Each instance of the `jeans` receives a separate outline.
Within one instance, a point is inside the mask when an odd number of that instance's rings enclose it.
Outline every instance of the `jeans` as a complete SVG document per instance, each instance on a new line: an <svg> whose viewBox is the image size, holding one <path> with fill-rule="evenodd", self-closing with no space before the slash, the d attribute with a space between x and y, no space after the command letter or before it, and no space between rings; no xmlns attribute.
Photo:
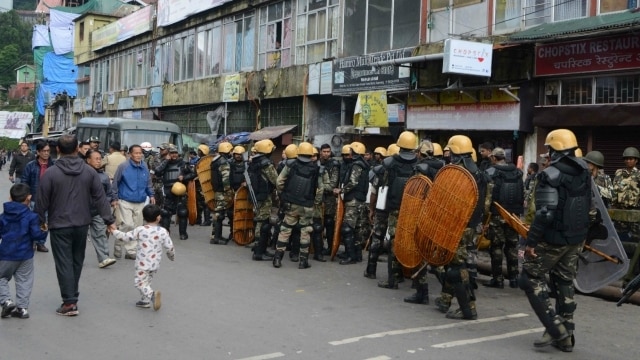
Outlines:
<svg viewBox="0 0 640 360"><path fill-rule="evenodd" d="M9 282L13 276L15 278L16 300L17 307L28 309L29 305L29 301L33 286L34 280L34 261L32 257L31 259L20 261L0 261L0 304L12 298L11 297Z"/></svg>
<svg viewBox="0 0 640 360"><path fill-rule="evenodd" d="M87 234L89 225L82 226L50 230L51 246L56 269L56 273L62 299L65 304L73 304L77 303L79 294L79 282L82 270L85 254Z"/></svg>

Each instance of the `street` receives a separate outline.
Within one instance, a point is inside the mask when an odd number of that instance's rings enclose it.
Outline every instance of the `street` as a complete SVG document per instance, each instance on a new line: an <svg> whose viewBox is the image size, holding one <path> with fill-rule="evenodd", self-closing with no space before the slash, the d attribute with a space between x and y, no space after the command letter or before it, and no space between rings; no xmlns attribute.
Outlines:
<svg viewBox="0 0 640 360"><path fill-rule="evenodd" d="M189 240L182 241L177 238L177 227L172 228L177 258L173 263L165 257L153 282L154 288L162 291L162 309L156 311L134 307L140 295L133 285L134 270L133 261L123 259L107 269L98 269L94 246L87 244L85 263L80 285L79 316L69 318L56 315L54 310L61 304L52 253L36 253L35 270L36 278L29 311L32 318L25 320L10 318L0 320L0 359L276 359L550 359L627 359L636 357L636 322L640 314L640 307L628 304L621 307L598 298L577 295L576 328L576 345L573 353L563 353L552 347L537 349L531 345L544 331L520 289L506 288L502 290L481 287L477 292L478 321L458 321L446 319L433 304L441 289L435 278L430 278L430 306L403 303L402 299L412 293L409 279L401 284L399 291L377 288L377 281L362 277L366 264L341 266L336 262L321 263L311 260L311 269L301 270L285 256L282 268L276 269L268 262L252 262L250 250L231 243L225 246L209 244L210 227L189 226ZM0 198L7 200L10 184L6 170L0 173ZM386 263L378 266L378 279L386 276ZM480 283L489 279L485 276L480 276Z"/></svg>

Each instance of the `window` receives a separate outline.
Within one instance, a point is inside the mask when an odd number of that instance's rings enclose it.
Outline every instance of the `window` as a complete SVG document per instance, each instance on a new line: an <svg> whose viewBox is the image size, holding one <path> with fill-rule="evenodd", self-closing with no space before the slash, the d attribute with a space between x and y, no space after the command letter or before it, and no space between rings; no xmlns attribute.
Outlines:
<svg viewBox="0 0 640 360"><path fill-rule="evenodd" d="M254 12L251 12L224 19L223 36L224 51L223 68L224 73L238 72L244 70L249 70L253 69L255 60L254 58L255 54L254 48L255 44L254 36L255 32L255 27Z"/></svg>
<svg viewBox="0 0 640 360"><path fill-rule="evenodd" d="M481 2L483 0L450 0L436 0L432 0L431 3L431 9L433 10L444 9L450 7L459 7L473 4Z"/></svg>
<svg viewBox="0 0 640 360"><path fill-rule="evenodd" d="M596 96L595 101L597 104L618 103L635 103L640 102L640 76L634 76L601 77L596 78Z"/></svg>
<svg viewBox="0 0 640 360"><path fill-rule="evenodd" d="M298 0L297 17L296 46L296 64L303 64L319 62L326 58L337 57L337 43L339 22L340 18L338 0Z"/></svg>
<svg viewBox="0 0 640 360"><path fill-rule="evenodd" d="M290 65L292 24L291 17L291 0L275 3L261 8L259 14L259 28L258 69L280 67L285 67Z"/></svg>
<svg viewBox="0 0 640 360"><path fill-rule="evenodd" d="M602 14L610 12L620 11L628 9L632 7L637 4L637 1L631 0L600 0L600 6L599 13Z"/></svg>
<svg viewBox="0 0 640 360"><path fill-rule="evenodd" d="M525 0L524 14L525 20L525 26L528 27L546 23L573 19L587 16L588 6L588 0Z"/></svg>
<svg viewBox="0 0 640 360"><path fill-rule="evenodd" d="M592 78L585 79L565 80L562 82L561 103L563 105L567 105L590 104L593 102L592 91Z"/></svg>
<svg viewBox="0 0 640 360"><path fill-rule="evenodd" d="M407 47L419 43L421 1L409 0L345 0L343 42L343 56L351 56ZM469 2L460 0L461 5ZM472 0L473 3L479 0Z"/></svg>
<svg viewBox="0 0 640 360"><path fill-rule="evenodd" d="M605 76L563 80L549 80L545 82L544 96L540 104L547 105L610 104L640 103L640 75L619 75L617 76Z"/></svg>
<svg viewBox="0 0 640 360"><path fill-rule="evenodd" d="M522 0L495 0L495 19L494 30L498 32L519 29L520 27L522 11Z"/></svg>
<svg viewBox="0 0 640 360"><path fill-rule="evenodd" d="M79 25L79 40L82 41L84 40L85 24L83 20Z"/></svg>

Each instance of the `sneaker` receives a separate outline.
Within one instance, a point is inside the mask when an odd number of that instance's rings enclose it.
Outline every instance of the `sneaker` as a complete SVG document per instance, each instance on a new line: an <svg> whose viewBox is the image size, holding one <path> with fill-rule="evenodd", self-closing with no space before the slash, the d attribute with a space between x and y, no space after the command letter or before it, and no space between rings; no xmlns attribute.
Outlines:
<svg viewBox="0 0 640 360"><path fill-rule="evenodd" d="M136 306L142 308L150 308L151 306L149 301L143 301L141 300L135 303Z"/></svg>
<svg viewBox="0 0 640 360"><path fill-rule="evenodd" d="M14 317L23 319L27 319L29 318L29 314L26 308L22 308L18 307L12 311L11 316Z"/></svg>
<svg viewBox="0 0 640 360"><path fill-rule="evenodd" d="M111 258L108 258L99 263L99 268L105 268L116 263L116 260Z"/></svg>
<svg viewBox="0 0 640 360"><path fill-rule="evenodd" d="M156 311L160 309L161 305L161 292L157 290L152 294L151 301L152 305L153 303L153 309Z"/></svg>
<svg viewBox="0 0 640 360"><path fill-rule="evenodd" d="M78 308L76 304L64 304L64 303L57 309L56 310L56 314L63 316L77 316L79 313Z"/></svg>
<svg viewBox="0 0 640 360"><path fill-rule="evenodd" d="M15 303L11 300L6 300L5 302L1 304L2 308L0 317L3 318L8 318L11 314L11 313L16 307Z"/></svg>

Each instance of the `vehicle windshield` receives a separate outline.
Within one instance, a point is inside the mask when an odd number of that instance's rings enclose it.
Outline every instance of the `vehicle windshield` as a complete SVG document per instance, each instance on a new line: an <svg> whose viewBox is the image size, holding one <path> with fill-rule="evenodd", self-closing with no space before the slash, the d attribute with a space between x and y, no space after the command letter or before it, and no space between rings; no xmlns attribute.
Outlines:
<svg viewBox="0 0 640 360"><path fill-rule="evenodd" d="M121 143L129 146L135 144L139 145L143 142L148 142L152 144L154 148L163 143L170 143L176 145L181 150L182 146L182 142L180 139L180 134L166 132L162 131L140 130L125 130L123 133L123 139L121 139Z"/></svg>

